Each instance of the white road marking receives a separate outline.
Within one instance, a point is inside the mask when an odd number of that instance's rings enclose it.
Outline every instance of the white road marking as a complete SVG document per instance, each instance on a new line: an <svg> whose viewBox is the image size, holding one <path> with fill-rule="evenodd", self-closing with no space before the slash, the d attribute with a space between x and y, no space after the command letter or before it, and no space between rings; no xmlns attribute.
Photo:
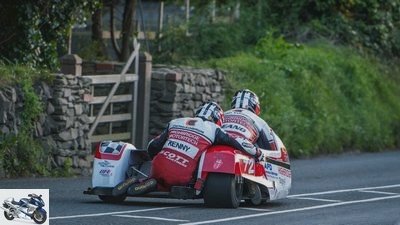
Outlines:
<svg viewBox="0 0 400 225"><path fill-rule="evenodd" d="M328 204L315 206L300 208L286 210L269 212L256 214L247 215L235 217L223 218L214 220L202 221L197 222L180 224L181 225L192 225L205 224L230 221L237 220L238 220L263 216L270 215L282 214L286 213L304 211L310 210L317 209L347 205L361 203L371 202L384 200L391 199L400 198L400 195L394 195L396 196L391 196L375 198L360 200L350 201L335 203Z"/></svg>
<svg viewBox="0 0 400 225"><path fill-rule="evenodd" d="M369 193L379 194L390 195L395 195L400 193L387 192L377 191L371 191L373 190L369 191L367 190L363 190L358 192Z"/></svg>
<svg viewBox="0 0 400 225"><path fill-rule="evenodd" d="M254 211L262 211L267 212L272 211L274 210L265 209L255 208L241 207L238 209L242 209Z"/></svg>
<svg viewBox="0 0 400 225"><path fill-rule="evenodd" d="M317 198L301 197L290 197L294 199L310 200L318 201L329 202L343 202L340 200L335 200L327 199Z"/></svg>
<svg viewBox="0 0 400 225"><path fill-rule="evenodd" d="M225 218L213 220L206 221L202 221L191 223L185 223L180 225L189 225L204 224L242 219L262 216L280 214L324 208L353 204L370 202L379 201L383 200L390 199L400 198L400 194L396 193L389 192L375 191L375 189L380 189L395 188L400 187L400 184L394 184L396 185L391 185L371 187L359 188L347 189L328 191L309 193L300 194L287 196L288 198L301 199L307 199L312 200L333 202L335 203L322 205L301 208L291 209L279 211L274 211L266 209L246 208L241 208L244 209L258 211L267 211L267 212L256 214L242 216ZM168 220L172 221L185 222L189 220L178 220L165 218L155 217L132 216L128 215L117 215L119 214L134 213L178 208L182 208L182 206L175 207L165 207L144 209L127 211L122 211L102 213L76 215L66 216L50 217L49 220L91 217L110 215L114 215L122 217L144 218L151 219ZM342 202L337 200L332 200L317 198L309 198L305 196L310 196L339 193L351 192L355 191L371 193L391 195L391 196L382 197L367 199L350 201L346 201Z"/></svg>
<svg viewBox="0 0 400 225"><path fill-rule="evenodd" d="M330 194L347 192L356 191L372 190L376 189L380 189L391 188L400 187L400 184L395 184L397 185L390 185L373 187L359 188L349 189L345 189L329 191L319 192L311 193L299 194L295 195L291 195L287 196L288 198L293 197L297 197L310 196L319 195Z"/></svg>
<svg viewBox="0 0 400 225"><path fill-rule="evenodd" d="M163 207L161 208L153 208L136 210L126 211L121 211L104 213L88 214L75 215L69 216L65 216L51 217L49 218L50 220L61 219L80 218L85 217L92 217L99 216L112 215L121 214L132 213L141 212L152 211L168 209L177 208L181 208L179 207Z"/></svg>
<svg viewBox="0 0 400 225"><path fill-rule="evenodd" d="M154 219L152 220L172 221L175 222L188 222L189 220L172 219L157 217L152 217L142 216L126 215L114 215L112 216L118 217L135 218Z"/></svg>

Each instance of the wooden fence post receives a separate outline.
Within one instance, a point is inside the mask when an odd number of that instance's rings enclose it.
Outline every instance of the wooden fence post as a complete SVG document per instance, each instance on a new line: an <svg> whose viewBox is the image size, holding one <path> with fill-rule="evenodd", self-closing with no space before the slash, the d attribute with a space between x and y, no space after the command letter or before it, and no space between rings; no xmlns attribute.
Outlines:
<svg viewBox="0 0 400 225"><path fill-rule="evenodd" d="M136 136L134 144L136 148L143 148L147 147L148 140L149 134L149 128L150 106L151 83L152 65L152 58L150 54L146 52L140 53L139 60L139 67L138 96L137 100L138 102L137 106L136 129Z"/></svg>

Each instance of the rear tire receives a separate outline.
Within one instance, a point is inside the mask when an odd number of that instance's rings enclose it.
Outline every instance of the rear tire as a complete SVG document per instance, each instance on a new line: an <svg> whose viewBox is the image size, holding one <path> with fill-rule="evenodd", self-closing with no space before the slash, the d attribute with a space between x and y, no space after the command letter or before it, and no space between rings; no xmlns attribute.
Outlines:
<svg viewBox="0 0 400 225"><path fill-rule="evenodd" d="M14 218L15 217L11 214L8 214L8 213L4 211L4 215L7 220L13 220Z"/></svg>
<svg viewBox="0 0 400 225"><path fill-rule="evenodd" d="M126 198L126 196L114 196L98 195L99 199L106 203L122 203Z"/></svg>
<svg viewBox="0 0 400 225"><path fill-rule="evenodd" d="M203 195L205 206L210 207L237 208L239 205L242 198L243 188L243 183L240 177L236 176L232 174L216 173L210 173L207 177Z"/></svg>

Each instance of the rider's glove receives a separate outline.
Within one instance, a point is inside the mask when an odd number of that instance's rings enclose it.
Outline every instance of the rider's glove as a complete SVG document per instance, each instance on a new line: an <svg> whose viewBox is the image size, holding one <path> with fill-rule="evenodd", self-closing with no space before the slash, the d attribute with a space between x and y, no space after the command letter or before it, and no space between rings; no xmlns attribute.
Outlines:
<svg viewBox="0 0 400 225"><path fill-rule="evenodd" d="M259 148L255 147L256 149L255 159L258 161L266 161L266 158L265 160L266 156L264 154Z"/></svg>

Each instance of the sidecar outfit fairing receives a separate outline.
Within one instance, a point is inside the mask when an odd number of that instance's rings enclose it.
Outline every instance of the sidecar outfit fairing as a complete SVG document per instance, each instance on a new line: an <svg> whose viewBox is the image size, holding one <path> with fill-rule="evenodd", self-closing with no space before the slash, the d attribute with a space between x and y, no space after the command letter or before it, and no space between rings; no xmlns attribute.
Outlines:
<svg viewBox="0 0 400 225"><path fill-rule="evenodd" d="M259 205L267 201L285 198L289 193L291 186L291 175L290 164L288 154L282 142L279 140L279 158L268 157L263 161L257 161L253 157L227 146L214 146L206 150L202 155L200 159L197 171L193 178L191 183L185 186L173 186L169 192L161 191L156 189L146 193L139 194L118 193L114 191L116 186L123 188L124 185L132 185L128 181L130 177L135 176L141 179L146 179L150 172L151 161L146 151L136 149L134 145L124 142L103 141L97 147L94 160L92 179L92 187L89 187L83 194L96 195L102 200L106 202L122 202L128 197L148 197L163 198L186 199L204 199L205 206L214 207L227 207L234 208L238 207L242 200L250 203L254 205Z"/></svg>

